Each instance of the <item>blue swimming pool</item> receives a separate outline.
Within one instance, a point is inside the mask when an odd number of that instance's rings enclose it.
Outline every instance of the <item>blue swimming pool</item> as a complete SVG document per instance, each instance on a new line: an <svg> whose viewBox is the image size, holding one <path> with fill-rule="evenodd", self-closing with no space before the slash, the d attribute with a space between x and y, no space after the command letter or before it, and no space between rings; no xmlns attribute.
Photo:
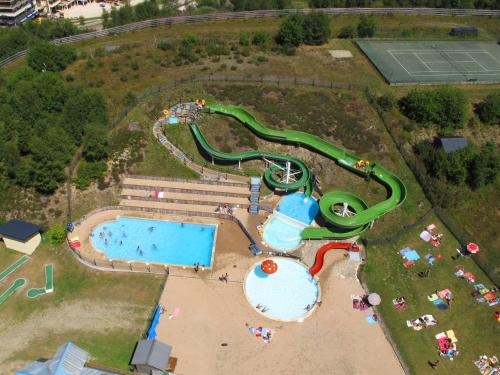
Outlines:
<svg viewBox="0 0 500 375"><path fill-rule="evenodd" d="M211 263L216 231L216 225L210 225L142 219L127 217L120 217L115 221L105 222L93 229L92 236L92 242L95 248L105 253L106 257L110 259L119 259L176 265L187 266L192 266L199 263L200 267L210 267Z"/></svg>
<svg viewBox="0 0 500 375"><path fill-rule="evenodd" d="M268 275L261 270L261 262L255 264L251 268L246 277L245 284L245 293L248 300L251 305L256 308L269 318L278 320L289 321L297 321L307 316L315 305L319 297L320 291L319 286L316 279L311 277L307 268L302 264L296 261L284 258L279 258L275 257L270 259L277 263L278 269L274 274Z"/></svg>
<svg viewBox="0 0 500 375"><path fill-rule="evenodd" d="M315 199L309 197L302 193L295 193L286 196L281 199L278 206L276 210L282 214L292 218L301 222L308 225L313 221L317 214L319 210L319 205Z"/></svg>
<svg viewBox="0 0 500 375"><path fill-rule="evenodd" d="M264 228L263 237L264 240L267 245L275 249L284 251L293 249L299 245L301 241L301 233L305 226L306 225L300 225L300 223L289 220L287 217L279 214L273 214L270 220L266 224Z"/></svg>

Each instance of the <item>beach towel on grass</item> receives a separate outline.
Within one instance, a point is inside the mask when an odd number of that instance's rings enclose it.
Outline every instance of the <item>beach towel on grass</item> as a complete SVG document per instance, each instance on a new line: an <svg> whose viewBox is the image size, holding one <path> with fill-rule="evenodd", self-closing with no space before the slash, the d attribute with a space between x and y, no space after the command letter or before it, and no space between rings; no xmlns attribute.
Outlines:
<svg viewBox="0 0 500 375"><path fill-rule="evenodd" d="M407 247L407 248L402 249L399 253L409 261L415 261L419 259L420 259L420 257L417 251L414 250Z"/></svg>
<svg viewBox="0 0 500 375"><path fill-rule="evenodd" d="M368 314L364 316L366 320L369 324L377 324L378 320L376 315L374 314Z"/></svg>
<svg viewBox="0 0 500 375"><path fill-rule="evenodd" d="M419 236L423 241L428 242L431 240L432 236L432 235L429 231L425 230L421 232Z"/></svg>

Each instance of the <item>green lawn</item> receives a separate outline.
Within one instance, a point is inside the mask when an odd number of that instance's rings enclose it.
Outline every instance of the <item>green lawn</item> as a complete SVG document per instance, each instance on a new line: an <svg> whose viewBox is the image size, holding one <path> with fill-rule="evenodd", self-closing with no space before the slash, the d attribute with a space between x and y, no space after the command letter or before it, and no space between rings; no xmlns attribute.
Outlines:
<svg viewBox="0 0 500 375"><path fill-rule="evenodd" d="M16 350L4 364L18 360L31 361L39 357L52 358L56 348L67 341L73 341L89 352L95 362L111 367L126 370L135 344L142 336L147 328L150 315L161 292L162 277L157 275L103 272L92 270L76 261L64 245L52 246L44 241L32 256L30 260L2 282L2 287L11 283L15 278L26 277L29 282L28 286L12 296L2 304L0 311L0 320L12 324L21 324L16 335L25 337L28 344ZM100 311L119 306L128 306L124 314L132 318L126 322L114 322L109 330L95 331L81 328L77 316L64 317L65 321L74 322L69 328L54 332L41 324L40 331L33 335L23 329L23 323L39 318L44 312L51 311L49 316L55 316L69 306L84 301ZM54 264L54 292L34 299L27 299L26 292L29 288L44 285L45 280L44 267L48 262ZM9 250L2 245L0 249L0 269L4 269L21 255L17 252ZM129 327L125 330L120 329L120 325ZM2 336L2 340L9 339Z"/></svg>
<svg viewBox="0 0 500 375"><path fill-rule="evenodd" d="M462 258L458 261L451 260L451 256L456 254L455 249L458 243L435 217L431 216L420 226L410 231L394 242L368 248L368 262L363 270L363 278L367 283L370 290L380 294L383 302L378 309L412 374L426 374L432 372L426 361L438 359L435 334L453 329L459 341L457 345L460 354L454 361L442 360L438 372L445 374L472 374L479 373L472 363L480 354L497 355L500 344L500 325L494 319L492 315L496 308L477 303L470 294L473 289L471 284L452 275L457 264L465 265L465 270L476 274L477 282L484 283L486 287L493 287L492 283L471 258ZM416 273L427 268L429 264L421 258L413 268L407 269L403 267L398 251L407 246L416 250L422 258L428 253L441 254L443 258L435 263L428 278L419 278ZM444 233L444 239L441 248L434 250L417 236L424 226L436 222L438 231ZM448 311L441 311L426 299L428 294L447 288L453 292L455 300ZM439 321L438 325L419 331L406 327L406 320L416 318L424 314L432 314ZM397 311L392 306L392 299L400 296L405 296L410 307L403 311Z"/></svg>

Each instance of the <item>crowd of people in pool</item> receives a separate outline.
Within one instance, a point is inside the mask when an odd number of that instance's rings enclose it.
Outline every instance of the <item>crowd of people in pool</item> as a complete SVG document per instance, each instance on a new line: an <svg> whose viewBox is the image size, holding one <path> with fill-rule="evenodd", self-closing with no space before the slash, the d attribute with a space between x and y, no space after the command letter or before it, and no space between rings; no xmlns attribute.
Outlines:
<svg viewBox="0 0 500 375"><path fill-rule="evenodd" d="M103 231L99 232L99 238L104 241L105 246L108 246L113 236L112 231L106 231L109 229L104 225ZM142 256L144 253L142 246L139 244L136 249L137 253ZM121 227L121 237L125 238L127 237L124 224ZM124 241L120 239L115 237L114 242L122 246ZM153 233L155 229L154 225L148 228L149 233ZM153 243L151 246L153 250L157 250L157 245ZM92 231L89 237L94 237L94 233ZM183 223L180 224L183 226Z"/></svg>

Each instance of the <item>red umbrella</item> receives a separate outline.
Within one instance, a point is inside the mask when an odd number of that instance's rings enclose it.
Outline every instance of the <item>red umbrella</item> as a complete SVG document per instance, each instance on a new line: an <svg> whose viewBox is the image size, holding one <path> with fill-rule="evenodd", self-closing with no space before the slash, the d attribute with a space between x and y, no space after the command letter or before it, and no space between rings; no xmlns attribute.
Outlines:
<svg viewBox="0 0 500 375"><path fill-rule="evenodd" d="M268 274L272 274L276 272L278 268L277 263L270 259L266 259L268 260L263 261L261 265L261 268L264 273Z"/></svg>
<svg viewBox="0 0 500 375"><path fill-rule="evenodd" d="M470 243L467 245L467 249L470 253L475 254L479 252L479 246L475 243Z"/></svg>

